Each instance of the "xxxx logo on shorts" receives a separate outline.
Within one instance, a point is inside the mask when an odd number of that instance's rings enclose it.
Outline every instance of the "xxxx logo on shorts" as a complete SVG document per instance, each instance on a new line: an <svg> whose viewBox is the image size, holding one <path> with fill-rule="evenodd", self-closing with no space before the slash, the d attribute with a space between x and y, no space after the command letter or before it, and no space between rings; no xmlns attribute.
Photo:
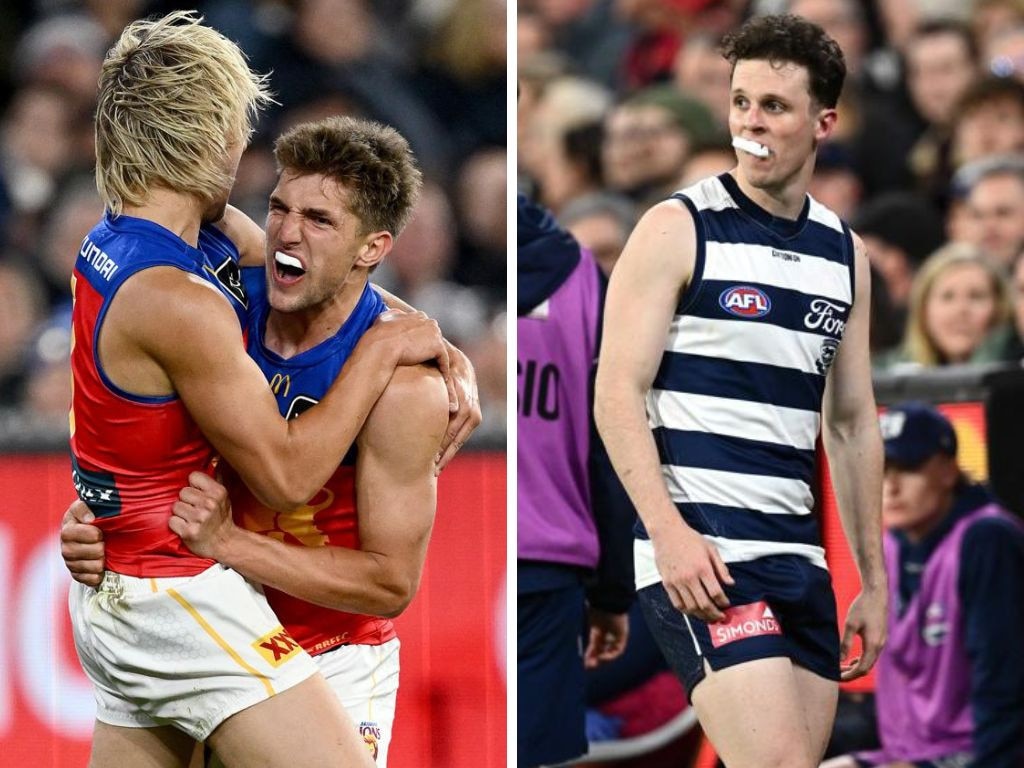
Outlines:
<svg viewBox="0 0 1024 768"><path fill-rule="evenodd" d="M366 745L374 760L377 760L379 749L379 742L381 738L381 729L377 722L372 722L364 721L359 724L359 731Z"/></svg>
<svg viewBox="0 0 1024 768"><path fill-rule="evenodd" d="M782 635L781 628L771 609L764 600L753 603L729 608L724 611L726 617L724 621L708 625L712 644L716 648L726 644L747 638L768 635Z"/></svg>
<svg viewBox="0 0 1024 768"><path fill-rule="evenodd" d="M272 666L277 667L284 663L301 651L299 644L293 639L283 627L279 625L275 629L253 642L252 647Z"/></svg>

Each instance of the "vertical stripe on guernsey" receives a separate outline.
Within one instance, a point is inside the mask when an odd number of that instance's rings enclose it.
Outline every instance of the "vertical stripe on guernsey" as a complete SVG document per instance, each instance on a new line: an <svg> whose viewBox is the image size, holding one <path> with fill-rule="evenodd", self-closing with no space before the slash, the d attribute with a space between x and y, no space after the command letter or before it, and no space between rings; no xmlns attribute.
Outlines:
<svg viewBox="0 0 1024 768"><path fill-rule="evenodd" d="M727 563L776 554L798 554L825 568L817 523L812 513L815 454L826 377L845 330L854 299L852 237L836 215L808 197L797 220L774 218L744 195L733 178L727 175L706 179L676 195L698 219L696 269L672 320L661 363L647 400L648 415L669 493L686 522L716 544ZM645 530L638 525L637 580L639 587L657 582Z"/></svg>

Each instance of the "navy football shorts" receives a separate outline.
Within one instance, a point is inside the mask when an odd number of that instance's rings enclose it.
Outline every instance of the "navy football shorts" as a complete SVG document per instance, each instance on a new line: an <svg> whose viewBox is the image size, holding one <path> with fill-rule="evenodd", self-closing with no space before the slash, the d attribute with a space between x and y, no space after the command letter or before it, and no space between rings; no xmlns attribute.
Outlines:
<svg viewBox="0 0 1024 768"><path fill-rule="evenodd" d="M783 555L727 564L736 585L722 585L730 603L725 622L709 624L680 612L671 603L662 583L643 588L638 595L647 621L665 657L690 694L705 675L704 660L715 670L767 657L788 657L794 663L824 678L839 681L839 639L835 603L830 574L801 556Z"/></svg>
<svg viewBox="0 0 1024 768"><path fill-rule="evenodd" d="M518 669L518 767L523 768L562 762L586 754L588 747L585 730L585 682L582 656L586 639L586 622L584 588L577 586L518 595L517 643Z"/></svg>

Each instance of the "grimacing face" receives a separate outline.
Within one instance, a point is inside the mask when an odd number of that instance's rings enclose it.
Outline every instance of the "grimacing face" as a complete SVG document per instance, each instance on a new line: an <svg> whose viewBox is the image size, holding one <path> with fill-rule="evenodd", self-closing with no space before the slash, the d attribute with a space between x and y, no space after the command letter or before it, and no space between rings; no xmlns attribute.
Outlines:
<svg viewBox="0 0 1024 768"><path fill-rule="evenodd" d="M285 169L271 195L266 224L266 260L268 295L271 306L281 312L310 311L329 303L337 296L356 264L369 248L368 243L378 233L363 234L361 221L347 207L349 191L337 182L320 174L302 174Z"/></svg>

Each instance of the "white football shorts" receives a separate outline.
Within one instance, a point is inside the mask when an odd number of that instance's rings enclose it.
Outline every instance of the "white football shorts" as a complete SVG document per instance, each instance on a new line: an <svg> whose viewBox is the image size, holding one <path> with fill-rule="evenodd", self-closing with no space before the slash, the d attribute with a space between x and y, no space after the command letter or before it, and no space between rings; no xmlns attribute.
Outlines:
<svg viewBox="0 0 1024 768"><path fill-rule="evenodd" d="M229 716L298 684L319 671L316 664L284 630L261 592L237 573L218 564L193 577L138 578L107 572L96 590L73 582L69 601L75 644L83 669L94 684L98 720L115 726L134 727L175 726L201 741Z"/></svg>
<svg viewBox="0 0 1024 768"><path fill-rule="evenodd" d="M314 657L316 663L357 727L378 768L386 768L389 747L392 736L399 679L399 659L400 643L398 637L380 645L343 645ZM223 763L213 754L206 768L223 768Z"/></svg>
<svg viewBox="0 0 1024 768"><path fill-rule="evenodd" d="M320 670L356 725L367 747L373 756L379 768L386 768L389 747L392 736L399 680L400 641L397 637L381 645L343 645L314 657Z"/></svg>

